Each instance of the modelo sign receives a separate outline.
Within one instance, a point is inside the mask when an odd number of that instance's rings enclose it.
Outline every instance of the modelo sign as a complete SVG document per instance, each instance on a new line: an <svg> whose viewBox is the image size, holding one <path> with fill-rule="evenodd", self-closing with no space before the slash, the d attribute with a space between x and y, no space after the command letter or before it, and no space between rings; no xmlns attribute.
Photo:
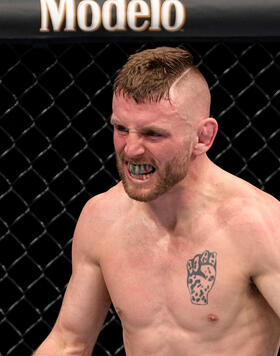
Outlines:
<svg viewBox="0 0 280 356"><path fill-rule="evenodd" d="M180 30L184 26L186 17L184 4L179 0L149 0L149 3L144 0L132 0L127 2L126 0L105 0L102 5L98 1L92 0L81 0L76 7L76 0L60 0L59 4L56 0L40 0L41 6L41 25L40 32L49 32L51 29L56 32L63 30L69 32L74 32L78 28L85 32L90 32L97 31L103 25L104 29L111 32L131 30L137 32L148 31L160 31L165 30L171 32L175 32Z"/></svg>

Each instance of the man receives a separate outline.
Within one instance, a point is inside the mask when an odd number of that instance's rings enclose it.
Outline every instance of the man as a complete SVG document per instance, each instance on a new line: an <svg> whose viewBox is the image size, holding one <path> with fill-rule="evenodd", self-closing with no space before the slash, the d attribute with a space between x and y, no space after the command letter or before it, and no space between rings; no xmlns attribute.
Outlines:
<svg viewBox="0 0 280 356"><path fill-rule="evenodd" d="M76 228L73 243L73 271L56 324L48 337L35 353L36 356L91 355L95 343L111 302L122 321L125 351L128 356L201 356L275 356L279 347L280 330L280 234L278 225L280 218L280 204L274 198L217 167L208 158L206 153L213 143L217 130L217 123L210 115L210 97L208 85L200 72L193 66L191 54L183 49L162 47L132 55L117 77L114 87L112 122L114 129L114 143L121 182L107 192L91 199L83 209Z"/></svg>

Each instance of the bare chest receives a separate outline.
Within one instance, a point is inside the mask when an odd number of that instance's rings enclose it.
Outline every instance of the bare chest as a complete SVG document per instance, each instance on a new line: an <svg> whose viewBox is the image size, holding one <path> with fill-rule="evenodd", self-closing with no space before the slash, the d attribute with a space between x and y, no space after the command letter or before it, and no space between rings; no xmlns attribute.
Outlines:
<svg viewBox="0 0 280 356"><path fill-rule="evenodd" d="M114 305L123 323L134 328L156 327L160 325L165 325L195 332L208 325L217 330L232 327L233 323L242 324L244 318L250 318L251 310L256 314L256 306L261 311L262 307L258 293L253 291L246 270L244 258L223 236L212 234L210 238L201 240L201 242L191 243L187 236L167 237L157 238L153 240L148 236L135 234L128 239L124 236L118 236L118 244L107 246L106 255L111 258L103 258L102 268L105 280Z"/></svg>

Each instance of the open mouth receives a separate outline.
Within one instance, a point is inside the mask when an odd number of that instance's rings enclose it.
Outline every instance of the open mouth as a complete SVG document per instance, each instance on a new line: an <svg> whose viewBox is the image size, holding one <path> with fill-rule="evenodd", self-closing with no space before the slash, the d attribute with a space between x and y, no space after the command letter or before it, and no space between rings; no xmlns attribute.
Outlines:
<svg viewBox="0 0 280 356"><path fill-rule="evenodd" d="M131 176L136 179L143 180L147 180L155 171L156 170L155 167L149 164L136 164L128 163L128 170Z"/></svg>

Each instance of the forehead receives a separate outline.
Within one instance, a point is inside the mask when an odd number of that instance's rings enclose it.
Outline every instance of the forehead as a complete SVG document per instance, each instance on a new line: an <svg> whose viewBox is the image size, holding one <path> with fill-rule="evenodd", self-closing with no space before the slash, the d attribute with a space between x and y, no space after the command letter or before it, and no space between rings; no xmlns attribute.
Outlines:
<svg viewBox="0 0 280 356"><path fill-rule="evenodd" d="M120 95L116 96L114 94L113 101L113 112L112 117L119 120L122 124L127 125L138 127L148 125L163 125L170 128L182 122L183 120L178 113L175 107L167 100L162 100L159 102L136 103L133 99L124 97Z"/></svg>

